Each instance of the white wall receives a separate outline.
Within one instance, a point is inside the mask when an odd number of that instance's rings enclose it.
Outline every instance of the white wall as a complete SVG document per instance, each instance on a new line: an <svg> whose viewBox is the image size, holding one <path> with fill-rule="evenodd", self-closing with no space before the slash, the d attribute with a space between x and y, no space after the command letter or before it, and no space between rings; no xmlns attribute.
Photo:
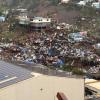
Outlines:
<svg viewBox="0 0 100 100"><path fill-rule="evenodd" d="M37 23L50 23L51 22L51 18L33 18L33 21L30 22Z"/></svg>
<svg viewBox="0 0 100 100"><path fill-rule="evenodd" d="M48 76L45 76L41 75L43 76L34 77L30 79L24 81L7 87L2 89L0 89L0 100L57 100L56 96L57 92L62 92L67 96L68 100L84 100L84 80L82 79L65 78L64 78ZM44 90L41 90L42 89Z"/></svg>

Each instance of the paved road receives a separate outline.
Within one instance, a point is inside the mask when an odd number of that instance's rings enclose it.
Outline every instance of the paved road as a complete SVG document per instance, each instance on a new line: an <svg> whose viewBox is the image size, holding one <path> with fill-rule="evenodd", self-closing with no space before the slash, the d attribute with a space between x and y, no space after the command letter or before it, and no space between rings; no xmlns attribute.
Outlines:
<svg viewBox="0 0 100 100"><path fill-rule="evenodd" d="M31 75L31 71L28 70L24 68L19 67L15 65L2 61L0 61L0 88L1 88L17 83L15 82L19 82L27 79L33 77L33 75Z"/></svg>

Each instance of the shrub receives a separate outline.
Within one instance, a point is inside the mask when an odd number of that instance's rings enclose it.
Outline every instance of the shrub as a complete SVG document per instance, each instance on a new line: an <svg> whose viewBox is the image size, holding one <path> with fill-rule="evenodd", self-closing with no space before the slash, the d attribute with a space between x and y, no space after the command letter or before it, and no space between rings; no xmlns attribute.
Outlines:
<svg viewBox="0 0 100 100"><path fill-rule="evenodd" d="M74 73L72 74L83 75L84 75L84 72L78 68L73 68L72 72Z"/></svg>
<svg viewBox="0 0 100 100"><path fill-rule="evenodd" d="M64 66L60 69L62 70L70 72L72 71L72 67L71 66L63 65Z"/></svg>

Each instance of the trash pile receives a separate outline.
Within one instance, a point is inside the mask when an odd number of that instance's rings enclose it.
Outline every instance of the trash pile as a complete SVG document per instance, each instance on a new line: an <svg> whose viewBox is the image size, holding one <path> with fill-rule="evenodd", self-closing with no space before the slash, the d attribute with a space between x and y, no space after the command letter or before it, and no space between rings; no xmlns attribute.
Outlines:
<svg viewBox="0 0 100 100"><path fill-rule="evenodd" d="M20 61L27 63L34 64L32 63L37 63L42 64L47 66L51 66L59 68L63 67L63 65L75 66L83 68L91 67L95 66L100 66L100 56L95 52L94 47L96 41L93 43L91 43L87 41L82 40L80 41L72 40L75 42L70 42L69 39L70 34L72 34L73 33L68 33L60 31L54 31L50 32L49 31L45 32L36 32L29 34L27 34L25 40L24 38L22 44L21 41L16 41L18 42L11 41L11 43L6 43L5 45L1 43L0 48L0 58L5 60ZM87 35L83 37L85 38L85 40L89 38ZM78 32L78 34L81 33L83 32ZM74 32L75 36L76 36L77 32L76 35ZM91 38L90 40L92 41Z"/></svg>

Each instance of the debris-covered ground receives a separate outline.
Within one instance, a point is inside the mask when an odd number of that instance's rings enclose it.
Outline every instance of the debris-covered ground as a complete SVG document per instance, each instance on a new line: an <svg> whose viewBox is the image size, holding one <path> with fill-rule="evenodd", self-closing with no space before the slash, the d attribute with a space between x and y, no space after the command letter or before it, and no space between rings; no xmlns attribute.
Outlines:
<svg viewBox="0 0 100 100"><path fill-rule="evenodd" d="M75 37L76 40L73 40L71 43L71 39L69 42L70 37L67 36L70 34L63 30L64 31L58 30L60 31L55 30L53 31L35 32L29 34L25 34L24 36L19 35L14 37L14 40L9 40L9 42L4 42L6 43L2 42L5 41L4 38L1 38L0 49L0 55L1 59L5 60L20 61L27 63L37 63L45 65L49 67L63 69L67 70L67 66L69 68L68 66L75 68L80 68L85 72L87 72L87 69L91 70L92 73L94 68L94 72L98 72L100 69L100 55L98 50L100 50L100 43L98 43L96 39L93 39L93 37L89 37L87 33L84 37L83 39L83 35L78 35L81 37L76 36ZM78 33L79 34L82 32ZM81 41L80 39L81 38Z"/></svg>
<svg viewBox="0 0 100 100"><path fill-rule="evenodd" d="M64 14L60 14L59 16L55 13L53 13L55 20L56 20L47 30L41 29L38 31L33 31L33 28L26 25L27 26L22 26L18 24L18 19L17 21L18 15L18 11L15 9L9 11L9 13L5 12L7 14L6 17L0 17L0 58L3 60L21 61L27 63L37 63L42 64L54 69L58 68L59 69L67 71L71 71L74 73L83 74L88 72L91 73L99 73L100 69L100 21L100 17L99 19L100 14L99 10L90 7L84 6L85 7L76 6L76 5L72 3L65 6L64 4L62 5L58 5L56 9L60 8L61 6L64 13ZM68 13L65 17L65 12L66 12L65 8L71 13ZM53 17L50 12L48 16L52 17ZM62 19L57 17L62 17L62 15L64 20L59 20ZM77 12L79 13L77 15L76 11ZM67 22L71 22L72 23L67 23ZM26 10L24 9L23 9L21 10Z"/></svg>
<svg viewBox="0 0 100 100"><path fill-rule="evenodd" d="M60 0L30 0L27 4L27 0L20 1L16 0L10 0L14 2L9 2L9 0L8 1L1 3L0 4L0 60L4 60L14 64L19 65L26 68L30 70L33 70L40 73L48 75L65 76L70 77L74 76L76 78L83 76L87 79L100 79L100 1L96 0L82 0L84 1L76 0L71 0L67 3L61 3ZM98 93L94 91L88 90L90 89L85 89L87 99L85 100L90 100L90 97L96 100L97 96ZM49 27L47 27L43 28L42 25L46 25L49 21L50 19ZM42 26L38 28L33 28L34 23L37 26ZM41 17L35 17L37 16L43 16ZM98 80L95 81L98 82Z"/></svg>

